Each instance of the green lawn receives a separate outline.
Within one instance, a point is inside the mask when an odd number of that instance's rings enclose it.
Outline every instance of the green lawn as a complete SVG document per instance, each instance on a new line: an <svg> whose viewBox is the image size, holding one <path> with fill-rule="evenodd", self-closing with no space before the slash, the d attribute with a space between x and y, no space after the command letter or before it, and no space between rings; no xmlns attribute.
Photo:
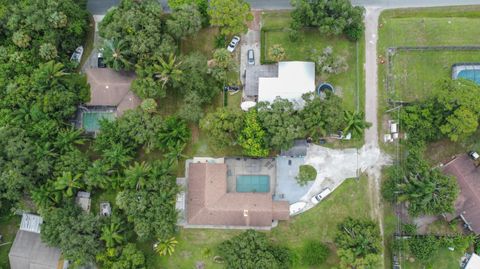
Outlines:
<svg viewBox="0 0 480 269"><path fill-rule="evenodd" d="M300 32L298 41L291 41L288 36L288 31L286 30L289 26L291 19L288 12L267 12L262 15L262 21L264 29L276 29L265 31L262 39L261 50L262 56L269 62L268 51L272 45L279 44L286 49L286 60L297 60L304 61L309 60L309 56L312 50L322 51L325 47L329 46L333 47L334 54L345 57L349 67L346 72L336 75L329 75L317 76L317 83L320 81L326 81L332 84L336 88L338 93L342 96L345 107L354 111L357 107L357 103L360 110L364 109L364 87L363 78L364 46L364 41L360 40L357 44L348 40L342 36L326 36L321 34L315 29L305 29Z"/></svg>
<svg viewBox="0 0 480 269"><path fill-rule="evenodd" d="M438 88L437 85L442 79L451 77L451 68L454 63L465 62L480 62L480 50L476 51L398 51L393 58L392 72L395 74L393 81L393 85L396 96L399 100L410 101L421 100L433 95ZM480 18L479 21L479 29L480 27Z"/></svg>
<svg viewBox="0 0 480 269"><path fill-rule="evenodd" d="M462 250L451 251L446 248L442 248L432 255L431 262L427 267L420 262L415 260L415 258L411 257L402 262L402 268L407 269L421 269L428 268L443 269L460 268L459 266L461 257L466 253Z"/></svg>
<svg viewBox="0 0 480 269"><path fill-rule="evenodd" d="M401 46L453 46L480 45L480 6L465 6L461 7L406 9L389 10L382 12L379 22L378 56L385 59L387 48ZM421 51L409 52L401 51L394 56L393 69L395 93L389 97L395 97L410 101L425 97L432 93L432 87L437 81L451 76L451 65L456 62L480 61L480 52L456 51ZM384 100L388 97L382 89L385 89L386 65L379 65L379 87L381 96Z"/></svg>
<svg viewBox="0 0 480 269"><path fill-rule="evenodd" d="M17 231L19 227L20 220L20 216L0 216L0 234L3 235L3 241L0 242L0 268L4 269L8 269L10 268L8 256L8 253L11 247ZM1 245L4 243L9 243L7 242L11 243L9 244Z"/></svg>
<svg viewBox="0 0 480 269"><path fill-rule="evenodd" d="M208 28L203 28L197 33L193 37L189 37L183 40L182 40L180 48L182 53L186 54L197 51L203 54L209 58L213 56L213 51L215 48L215 38L219 32L218 28L214 27L206 27Z"/></svg>
<svg viewBox="0 0 480 269"><path fill-rule="evenodd" d="M335 253L335 248L333 242L337 229L337 225L347 217L368 218L370 215L370 208L369 199L367 196L368 186L366 177L362 177L359 181L352 179L347 180L326 199L317 206L309 211L297 216L286 222L280 222L278 226L267 233L273 242L278 244L287 246L296 252L307 239L315 239L320 240L328 245L331 249L331 254L325 264L317 268L324 269L331 268L338 264L338 258ZM179 236L179 244L174 255L169 258L156 256L151 250L151 242L140 245L148 253L149 263L154 268L194 268L196 261L201 261L205 262L207 268L224 268L212 262L214 248L223 241L241 232L237 230L227 230L181 229ZM298 269L309 268L300 265L293 267Z"/></svg>

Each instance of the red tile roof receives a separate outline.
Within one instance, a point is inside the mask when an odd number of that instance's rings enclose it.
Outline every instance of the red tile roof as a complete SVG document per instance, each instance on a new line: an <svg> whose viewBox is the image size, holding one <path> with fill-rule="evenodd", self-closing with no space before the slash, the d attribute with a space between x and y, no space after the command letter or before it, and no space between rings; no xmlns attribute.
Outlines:
<svg viewBox="0 0 480 269"><path fill-rule="evenodd" d="M469 158L467 154L459 156L454 160L444 166L443 171L448 174L456 177L458 183L460 188L460 193L455 203L456 216L462 215L463 217L468 223L476 234L480 234L480 168L476 167L473 161Z"/></svg>
<svg viewBox="0 0 480 269"><path fill-rule="evenodd" d="M289 206L287 201L272 201L271 193L241 193L227 192L227 164L199 163L192 163L189 165L188 180L187 205L187 223L193 225L211 225L234 226L271 226L273 220L289 220Z"/></svg>

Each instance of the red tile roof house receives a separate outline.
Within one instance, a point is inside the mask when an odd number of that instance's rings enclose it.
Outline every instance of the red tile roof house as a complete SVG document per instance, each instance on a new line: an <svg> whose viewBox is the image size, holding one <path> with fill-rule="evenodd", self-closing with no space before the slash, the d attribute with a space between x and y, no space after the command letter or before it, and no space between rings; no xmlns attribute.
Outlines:
<svg viewBox="0 0 480 269"><path fill-rule="evenodd" d="M455 213L446 215L447 220L451 220L455 218L459 217L464 221L468 228L476 234L480 234L480 168L476 167L473 161L469 158L467 154L458 156L443 167L443 172L456 177L460 190L460 192L455 203Z"/></svg>
<svg viewBox="0 0 480 269"><path fill-rule="evenodd" d="M85 105L90 106L107 106L116 107L116 115L120 116L127 110L136 108L141 104L141 100L130 90L130 86L135 77L135 75L131 72L117 72L108 68L91 68L86 70L87 80L90 85L91 91L91 100Z"/></svg>
<svg viewBox="0 0 480 269"><path fill-rule="evenodd" d="M227 192L227 165L224 163L191 163L187 163L186 218L185 228L213 228L236 229L263 229L268 230L279 220L289 220L289 205L287 201L272 201L272 191L265 193L251 193Z"/></svg>

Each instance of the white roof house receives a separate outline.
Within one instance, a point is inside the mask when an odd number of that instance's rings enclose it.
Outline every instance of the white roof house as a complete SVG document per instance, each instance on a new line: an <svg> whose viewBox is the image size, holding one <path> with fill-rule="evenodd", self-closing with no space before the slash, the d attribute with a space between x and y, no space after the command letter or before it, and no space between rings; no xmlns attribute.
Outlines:
<svg viewBox="0 0 480 269"><path fill-rule="evenodd" d="M278 77L259 77L258 88L258 101L260 102L264 101L273 102L278 97L303 103L301 98L303 94L315 91L315 64L312 62L291 61L287 62L278 62Z"/></svg>
<svg viewBox="0 0 480 269"><path fill-rule="evenodd" d="M474 253L472 253L467 263L463 269L476 269L480 268L480 257Z"/></svg>

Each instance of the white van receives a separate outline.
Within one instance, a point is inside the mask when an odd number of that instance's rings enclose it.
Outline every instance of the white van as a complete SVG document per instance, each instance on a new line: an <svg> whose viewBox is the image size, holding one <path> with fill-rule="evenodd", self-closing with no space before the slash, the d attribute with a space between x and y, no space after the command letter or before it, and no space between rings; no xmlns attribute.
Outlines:
<svg viewBox="0 0 480 269"><path fill-rule="evenodd" d="M311 202L316 205L317 204L331 193L331 190L329 188L325 188L323 191L316 195L311 198Z"/></svg>

